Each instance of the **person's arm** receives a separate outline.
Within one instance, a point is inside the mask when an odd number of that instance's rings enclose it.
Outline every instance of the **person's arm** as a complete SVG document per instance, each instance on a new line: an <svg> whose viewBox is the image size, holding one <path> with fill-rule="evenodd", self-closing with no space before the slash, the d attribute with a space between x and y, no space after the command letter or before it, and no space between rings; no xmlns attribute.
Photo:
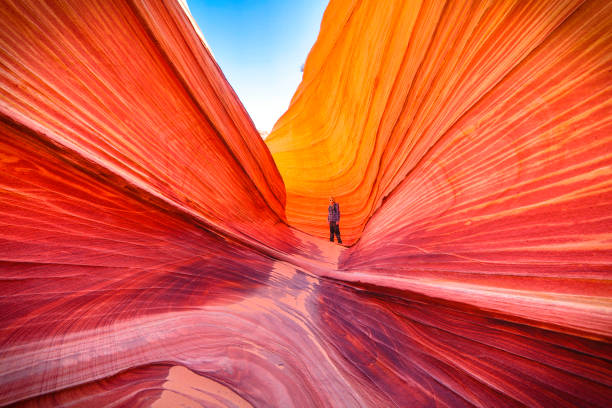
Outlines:
<svg viewBox="0 0 612 408"><path fill-rule="evenodd" d="M339 223L340 217L340 213L339 204L336 203L337 207L338 221Z"/></svg>

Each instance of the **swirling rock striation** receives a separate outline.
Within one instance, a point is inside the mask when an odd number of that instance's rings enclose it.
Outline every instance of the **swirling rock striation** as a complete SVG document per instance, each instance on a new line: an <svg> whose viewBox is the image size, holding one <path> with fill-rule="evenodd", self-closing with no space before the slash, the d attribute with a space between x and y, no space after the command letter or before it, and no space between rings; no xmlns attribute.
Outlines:
<svg viewBox="0 0 612 408"><path fill-rule="evenodd" d="M80 156L122 179L124 183L173 204L178 209L206 220L211 226L253 237L256 233L252 223L273 225L284 219L284 188L268 150L258 137L250 119L180 5L175 2L59 2L55 4L41 4L37 1L17 1L4 4L0 13L3 25L0 41L3 68L2 87L2 113L7 119L23 125L60 149ZM235 202L250 202L252 206L237 206Z"/></svg>
<svg viewBox="0 0 612 408"><path fill-rule="evenodd" d="M304 78L289 108L266 140L288 188L287 216L292 225L322 237L326 235L326 225L318 221L327 206L327 196L335 195L343 210L342 232L349 243L357 240L370 219L399 188L414 178L419 184L413 200L436 200L434 214L460 206L470 193L484 204L512 196L525 184L567 167L567 163L604 168L609 144L609 114L610 6L606 1L516 2L411 2L340 1L332 3L324 16L321 34L305 65ZM416 176L435 154L439 172ZM560 194L543 192L537 198L542 201ZM552 187L553 180L541 180L539 188ZM427 207L419 202L405 208ZM415 223L426 215L414 214ZM427 188L437 197L429 199Z"/></svg>
<svg viewBox="0 0 612 408"><path fill-rule="evenodd" d="M431 2L423 1L332 1L325 13L319 37L306 63L304 80L285 115L264 144L181 3L161 0L24 2L7 0L0 9L0 233L0 406L263 406L296 407L476 406L607 407L612 401L612 194L611 47L612 6L604 1ZM301 231L324 236L326 195L336 194L343 210L341 228L351 248L339 247Z"/></svg>

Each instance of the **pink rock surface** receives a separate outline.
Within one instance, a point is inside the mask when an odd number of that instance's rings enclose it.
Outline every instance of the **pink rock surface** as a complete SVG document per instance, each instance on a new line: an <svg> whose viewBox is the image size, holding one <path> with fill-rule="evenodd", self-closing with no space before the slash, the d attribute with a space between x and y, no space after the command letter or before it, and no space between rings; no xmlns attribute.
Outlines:
<svg viewBox="0 0 612 408"><path fill-rule="evenodd" d="M182 6L174 1L6 1L0 9L0 307L0 405L34 406L437 407L477 406L608 407L612 401L612 245L611 140L610 5L596 1L562 5L567 15L554 28L527 24L524 30L546 29L551 34L497 86L479 96L470 114L450 121L456 105L438 120L447 132L429 145L392 190L367 220L356 244L348 249L309 235L286 223L284 183L269 152ZM334 0L326 12L326 22L342 17L348 5ZM343 26L324 24L318 43L325 45ZM555 7L551 3L520 3L533 16ZM387 171L408 165L405 156L384 166ZM478 82L481 71L454 80ZM375 7L366 0L350 7Z"/></svg>

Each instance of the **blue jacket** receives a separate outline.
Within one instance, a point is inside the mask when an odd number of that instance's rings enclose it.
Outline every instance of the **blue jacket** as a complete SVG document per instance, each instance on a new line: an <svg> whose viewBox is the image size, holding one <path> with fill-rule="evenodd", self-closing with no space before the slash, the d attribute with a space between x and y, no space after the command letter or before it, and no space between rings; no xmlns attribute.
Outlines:
<svg viewBox="0 0 612 408"><path fill-rule="evenodd" d="M338 203L334 203L333 205L328 206L328 222L339 222L340 218L340 214L339 205Z"/></svg>

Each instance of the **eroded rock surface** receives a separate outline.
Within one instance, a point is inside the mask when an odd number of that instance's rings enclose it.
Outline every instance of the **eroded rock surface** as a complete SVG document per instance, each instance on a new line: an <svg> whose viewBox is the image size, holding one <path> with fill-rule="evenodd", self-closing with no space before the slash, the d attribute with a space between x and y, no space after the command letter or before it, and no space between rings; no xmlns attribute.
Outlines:
<svg viewBox="0 0 612 408"><path fill-rule="evenodd" d="M303 81L290 107L264 144L183 6L176 1L23 1L5 1L0 9L0 235L0 405L42 406L373 407L481 406L608 407L612 401L612 217L612 74L612 4L604 1L463 2L417 1L332 1L325 14L319 37L306 63ZM349 249L325 241L325 208L328 194L335 195L343 208L341 229Z"/></svg>

